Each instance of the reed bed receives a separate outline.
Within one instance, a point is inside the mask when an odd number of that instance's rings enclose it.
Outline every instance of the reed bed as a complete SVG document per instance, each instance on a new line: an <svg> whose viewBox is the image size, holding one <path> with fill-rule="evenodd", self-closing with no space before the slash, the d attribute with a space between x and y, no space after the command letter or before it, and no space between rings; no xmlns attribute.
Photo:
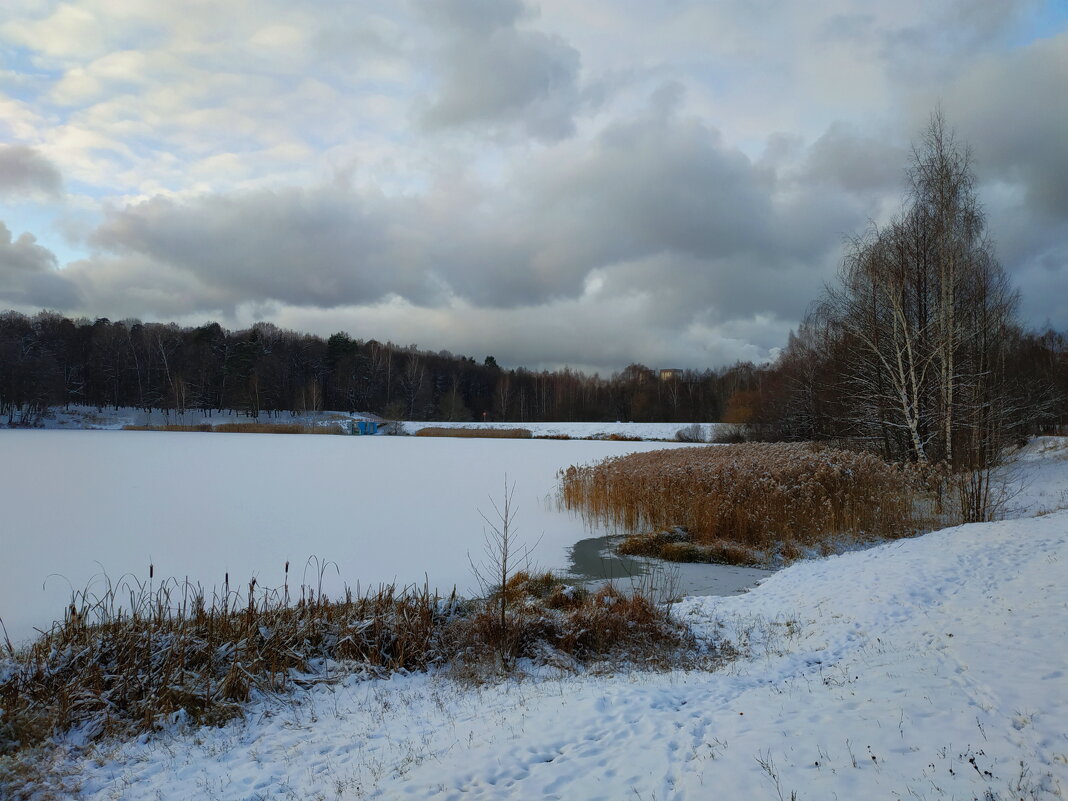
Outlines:
<svg viewBox="0 0 1068 801"><path fill-rule="evenodd" d="M53 736L76 728L88 740L150 731L166 723L217 724L241 714L243 704L259 694L276 693L361 672L369 677L391 672L447 667L458 679L485 678L521 657L573 666L628 662L664 667L695 651L693 638L662 608L641 593L623 594L610 587L592 593L566 587L550 574L517 573L483 600L436 595L427 588L383 586L334 600L307 586L291 599L288 584L278 590L261 589L254 580L238 591L225 587L208 595L200 586L172 580L157 584L127 578L97 593L76 592L63 619L26 648L16 650L8 641L6 656L0 658L0 756L26 754ZM507 615L499 615L501 593L506 596Z"/></svg>
<svg viewBox="0 0 1068 801"><path fill-rule="evenodd" d="M213 429L211 424L205 423L203 424L179 424L157 425L124 425L122 430L131 431L168 431L191 432L211 432Z"/></svg>
<svg viewBox="0 0 1068 801"><path fill-rule="evenodd" d="M700 561L768 561L776 556L795 557L804 549L828 549L833 542L909 536L932 526L929 486L916 471L885 463L872 454L818 447L810 444L752 443L644 452L613 458L594 465L568 468L562 475L561 495L567 508L581 512L590 522L612 525L624 533L647 537L644 547L660 551L663 545L679 559L688 554ZM667 530L679 526L685 533L684 540L655 542L656 537L642 532ZM636 541L632 545L639 553L644 544Z"/></svg>
<svg viewBox="0 0 1068 801"><path fill-rule="evenodd" d="M519 439L529 439L533 436L531 430L523 428L481 428L459 427L426 427L416 431L415 436L426 437L484 438Z"/></svg>
<svg viewBox="0 0 1068 801"><path fill-rule="evenodd" d="M263 423L243 422L241 423L222 423L214 425L207 423L190 425L180 424L154 425L125 425L122 430L133 431L204 432L235 433L298 434L344 434L348 432L337 426L319 426L291 423Z"/></svg>

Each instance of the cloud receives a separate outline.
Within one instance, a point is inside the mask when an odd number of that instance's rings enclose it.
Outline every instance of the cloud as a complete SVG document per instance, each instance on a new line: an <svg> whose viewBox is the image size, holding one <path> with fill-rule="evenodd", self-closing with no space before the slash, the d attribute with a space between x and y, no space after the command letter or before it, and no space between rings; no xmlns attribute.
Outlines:
<svg viewBox="0 0 1068 801"><path fill-rule="evenodd" d="M561 37L516 26L528 13L525 6L514 0L449 0L445 2L430 1L420 4L428 20L442 32L443 42L436 48L435 61L439 84L436 95L421 118L428 130L476 125L516 126L537 139L554 140L574 132L574 117L582 101L578 85L580 54Z"/></svg>
<svg viewBox="0 0 1068 801"><path fill-rule="evenodd" d="M75 308L80 302L79 293L57 268L57 260L53 253L39 244L33 234L23 233L15 240L5 224L0 221L0 300L11 305L63 309Z"/></svg>
<svg viewBox="0 0 1068 801"><path fill-rule="evenodd" d="M24 145L0 145L0 196L34 196L57 197L62 193L62 178L55 166L35 149Z"/></svg>
<svg viewBox="0 0 1068 801"><path fill-rule="evenodd" d="M902 187L909 155L907 150L877 137L860 133L841 122L836 122L810 147L804 169L806 179L835 185L851 193L881 193L897 191Z"/></svg>
<svg viewBox="0 0 1068 801"><path fill-rule="evenodd" d="M762 311L758 291L740 292L742 283L729 276L733 270L753 281L806 260L820 261L839 238L838 225L852 223L853 207L812 220L809 205L777 200L777 176L723 143L717 131L689 118L660 117L659 106L626 123L609 126L592 144L560 144L497 183L439 181L421 194L393 196L334 182L314 187L206 194L182 200L159 197L110 211L89 241L101 253L93 262L114 257L148 259L209 289L210 302L270 301L323 308L378 302L394 294L424 308L440 306L453 296L479 306L510 308L581 296L592 271L601 270L605 290L621 294L634 290L675 297L681 285L683 309L711 302L709 292L720 291L746 313ZM826 207L837 208L832 191L822 191ZM89 262L78 270L93 281Z"/></svg>
<svg viewBox="0 0 1068 801"><path fill-rule="evenodd" d="M419 193L388 195L361 185L357 176L319 185L155 198L110 210L89 239L96 255L65 270L89 304L108 313L186 319L195 314L221 316L236 324L252 307L288 325L341 320L364 335L476 351L478 341L494 341L497 354L512 363L606 366L638 360L696 366L741 358L766 358L833 272L842 234L863 223L872 201L840 185L751 160L705 123L672 111L656 92L648 107L627 121L610 124L592 141L561 140L494 182L444 176ZM383 330L367 330L372 320L381 320Z"/></svg>
<svg viewBox="0 0 1068 801"><path fill-rule="evenodd" d="M767 354L835 272L843 237L899 208L909 145L938 101L975 154L979 192L1003 261L1021 287L1027 320L1050 319L1063 328L1068 230L1068 132L1058 77L1068 72L1063 24L1035 39L1040 22L1033 0L876 3L836 0L823 3L678 0L666 4L587 0L420 0L391 4L355 0L342 6L231 3L199 16L178 5L106 0L25 1L0 22L0 44L9 58L0 76L0 141L35 143L39 149L0 147L0 193L34 202L32 221L75 216L89 232L46 247L75 259L60 270L33 239L7 237L4 285L9 295L78 302L83 313L183 319L201 314L239 322L255 312L295 325L383 326L361 334L483 352L517 363L615 365L637 360L695 366Z"/></svg>

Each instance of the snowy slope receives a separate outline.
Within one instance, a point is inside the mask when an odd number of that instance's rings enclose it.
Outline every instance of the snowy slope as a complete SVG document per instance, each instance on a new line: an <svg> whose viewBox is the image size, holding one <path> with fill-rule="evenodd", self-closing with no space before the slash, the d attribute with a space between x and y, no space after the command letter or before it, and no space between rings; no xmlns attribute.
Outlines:
<svg viewBox="0 0 1068 801"><path fill-rule="evenodd" d="M676 611L706 637L728 636L748 654L719 672L540 678L469 689L441 677L416 676L318 687L301 698L258 703L246 722L192 732L175 731L155 740L104 748L67 763L68 781L84 798L177 799L311 798L578 799L797 799L1064 799L1068 786L1068 510L1039 517L961 527L784 569L745 596L685 600Z"/></svg>

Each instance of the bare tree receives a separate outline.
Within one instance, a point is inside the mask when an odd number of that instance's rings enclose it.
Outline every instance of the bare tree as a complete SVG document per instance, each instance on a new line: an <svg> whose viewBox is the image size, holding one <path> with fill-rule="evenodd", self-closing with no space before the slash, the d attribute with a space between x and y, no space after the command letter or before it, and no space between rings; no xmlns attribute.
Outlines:
<svg viewBox="0 0 1068 801"><path fill-rule="evenodd" d="M869 437L883 436L893 457L921 461L944 461L958 467L982 469L996 459L1011 417L1004 389L1005 333L1011 325L1017 300L985 234L985 221L976 195L970 153L948 132L943 115L936 111L912 157L909 191L901 214L884 227L875 227L853 240L842 268L840 286L827 292L814 318L830 336L844 342L852 355L847 361L850 408L856 429Z"/></svg>

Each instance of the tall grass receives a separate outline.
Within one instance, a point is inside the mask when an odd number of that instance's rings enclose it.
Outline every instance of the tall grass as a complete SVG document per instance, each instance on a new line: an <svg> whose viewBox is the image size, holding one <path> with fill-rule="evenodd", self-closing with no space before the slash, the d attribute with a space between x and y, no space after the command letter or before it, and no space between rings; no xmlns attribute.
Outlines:
<svg viewBox="0 0 1068 801"><path fill-rule="evenodd" d="M244 422L240 423L222 423L214 425L208 423L198 424L134 425L124 425L122 430L135 431L204 432L239 433L294 434L346 434L345 430L335 425L320 426L292 423L263 423Z"/></svg>
<svg viewBox="0 0 1068 801"><path fill-rule="evenodd" d="M889 464L870 454L798 444L754 443L644 452L616 457L591 466L569 467L562 475L562 497L568 509L578 510L592 522L612 525L630 534L649 529L685 528L690 544L708 547L743 546L749 554L777 552L795 556L799 548L826 546L830 540L899 537L913 534L930 525L931 503L926 502L925 486L914 471ZM684 544L666 541L658 544L669 545L681 558Z"/></svg>
<svg viewBox="0 0 1068 801"><path fill-rule="evenodd" d="M127 578L96 593L76 592L62 620L26 648L9 650L0 660L0 755L24 753L52 736L76 728L88 739L148 731L168 722L218 723L241 714L242 704L257 695L330 680L338 668L373 675L395 670L421 670L447 665L459 678L486 677L499 666L492 656L505 649L511 657L544 660L561 653L561 664L581 665L616 660L666 666L693 652L693 638L665 610L641 593L623 594L610 587L594 593L566 587L550 574L517 573L484 600L432 594L428 588L384 586L332 600L314 588L302 587L296 598L290 597L288 582L281 589L263 589L253 580L238 591L228 587L207 593L198 585L171 580L158 584ZM497 614L500 593L508 594L507 616Z"/></svg>
<svg viewBox="0 0 1068 801"><path fill-rule="evenodd" d="M424 427L415 432L415 436L424 437L486 438L519 439L527 439L532 438L532 433L529 429L521 428L481 428L459 427Z"/></svg>

